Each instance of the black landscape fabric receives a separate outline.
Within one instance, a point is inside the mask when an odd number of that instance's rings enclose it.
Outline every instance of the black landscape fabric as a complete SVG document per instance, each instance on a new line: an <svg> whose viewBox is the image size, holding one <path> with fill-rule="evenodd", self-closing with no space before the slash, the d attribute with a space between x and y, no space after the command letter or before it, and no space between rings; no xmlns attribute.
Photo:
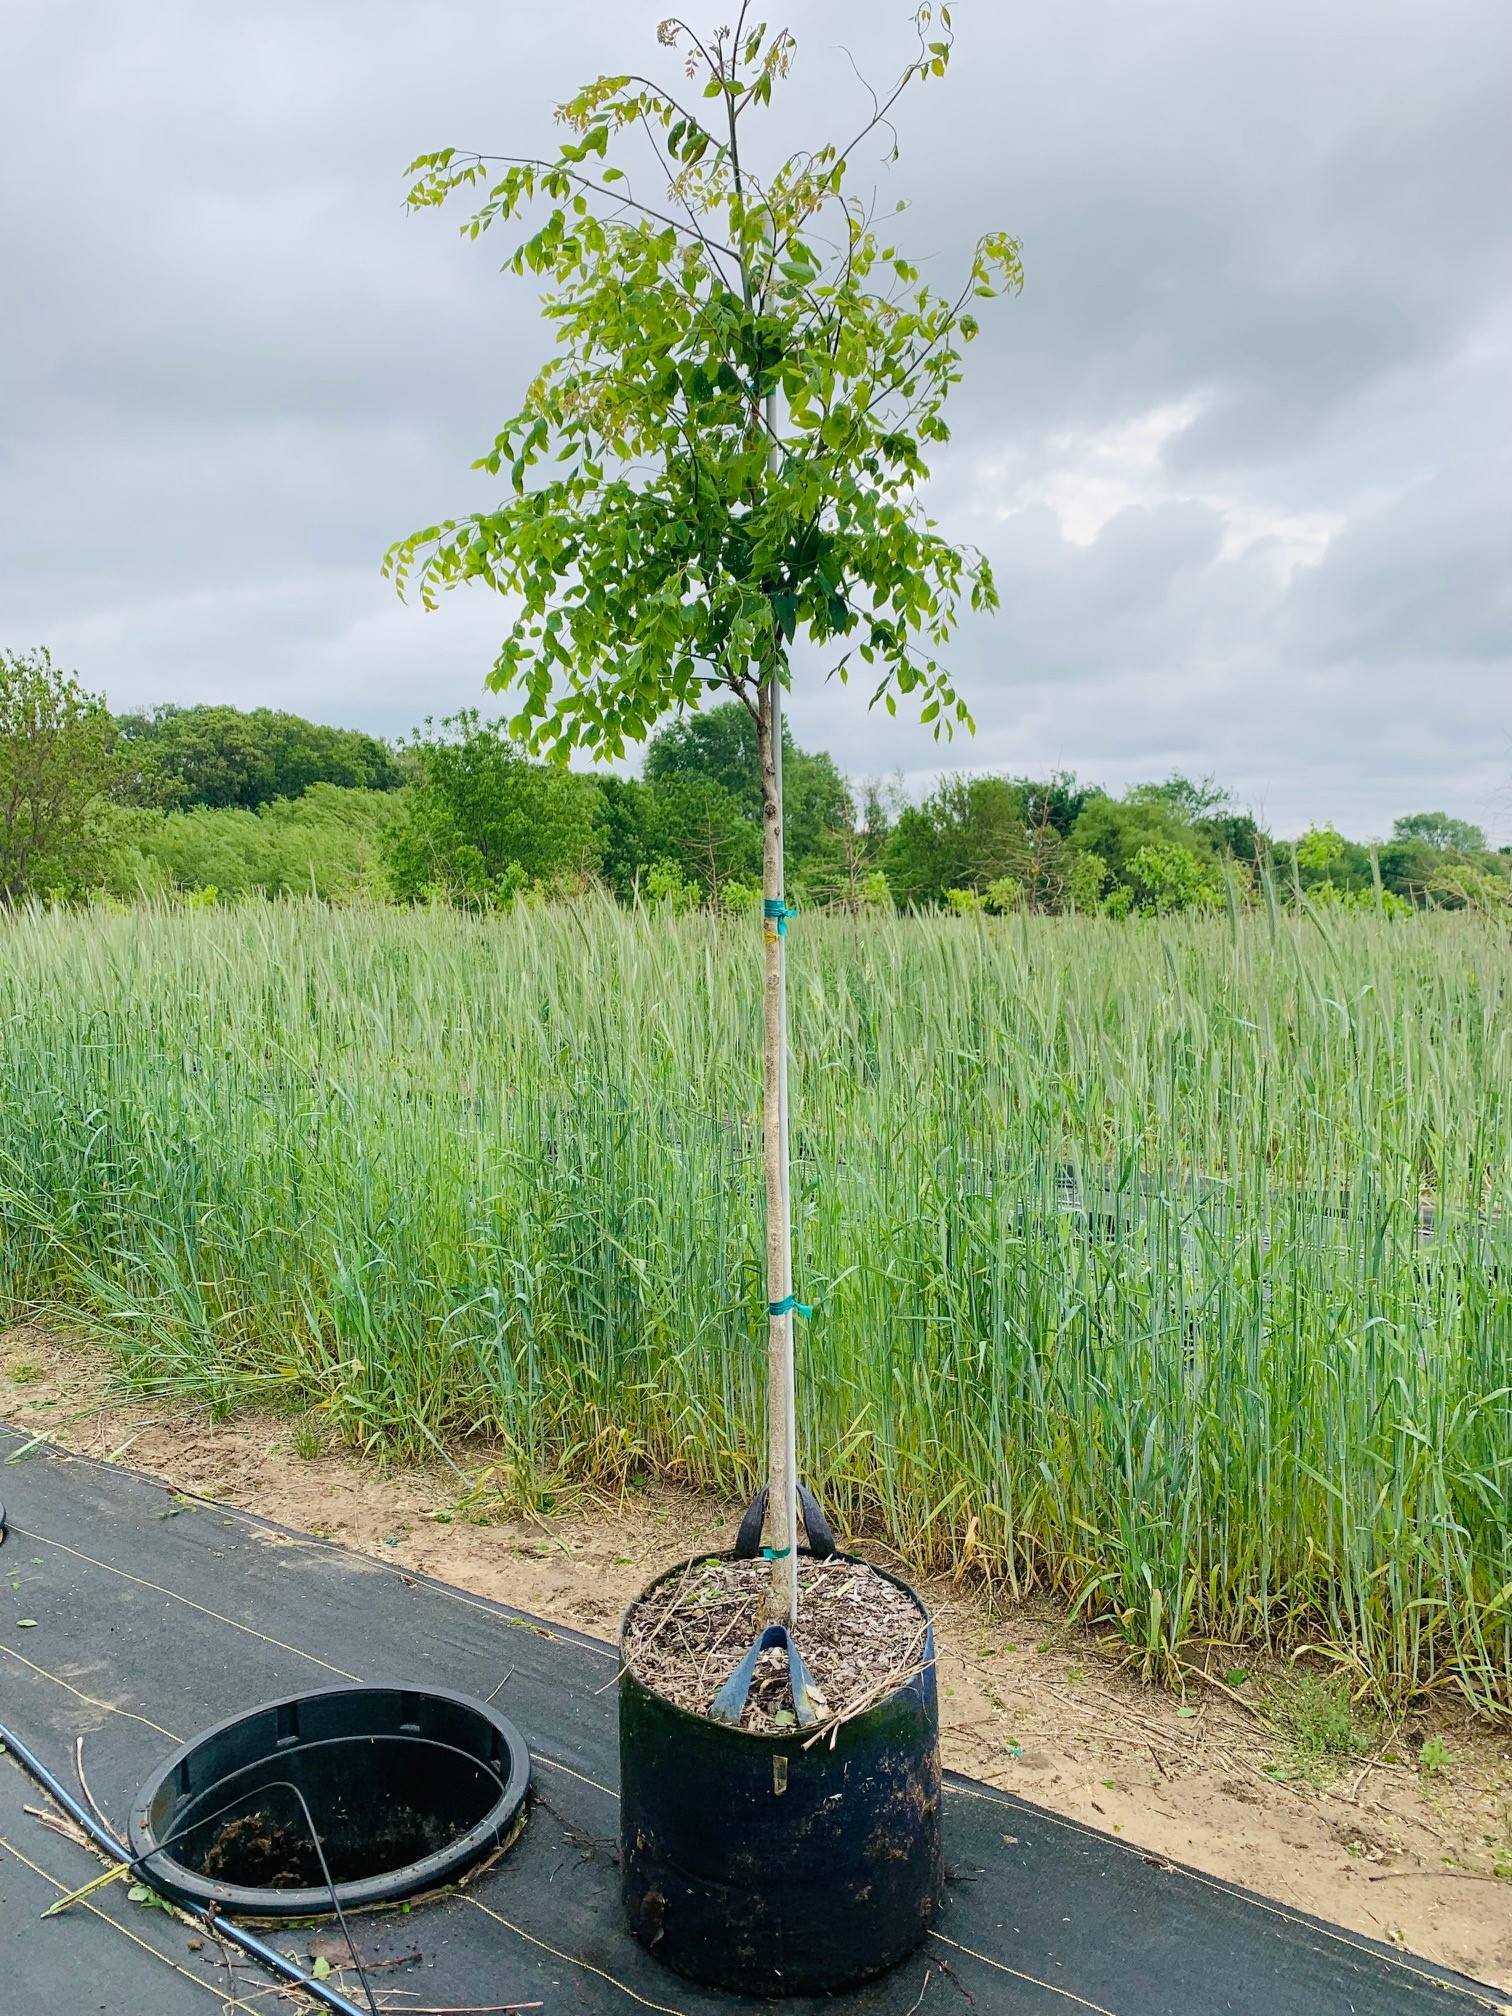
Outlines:
<svg viewBox="0 0 1512 2016"><path fill-rule="evenodd" d="M818 2009L817 2002L745 2003L698 1988L667 1972L627 1935L618 1904L614 1648L224 1507L179 1499L149 1477L61 1454L0 1429L0 1485L11 1527L0 1557L0 1718L70 1785L80 1736L88 1786L119 1834L133 1793L170 1749L213 1722L283 1694L346 1680L440 1686L494 1699L527 1738L535 1765L529 1824L505 1857L466 1886L434 1901L353 1921L364 1959L391 1962L370 1975L379 2006L393 2011L523 2004L593 2016L704 2016L737 2008ZM845 2016L1436 2016L1505 2008L1496 1992L1138 1851L994 1789L952 1777L946 1801L947 1905L924 1950L889 1977L822 2005ZM45 1923L46 1904L100 1872L101 1863L35 1817L47 1802L11 1760L0 1760L0 2016L155 2016L282 2007L261 1970L112 1884ZM339 1955L328 1932L280 1928L264 1935L292 1956ZM362 2002L354 1973L336 1970L331 1982Z"/></svg>

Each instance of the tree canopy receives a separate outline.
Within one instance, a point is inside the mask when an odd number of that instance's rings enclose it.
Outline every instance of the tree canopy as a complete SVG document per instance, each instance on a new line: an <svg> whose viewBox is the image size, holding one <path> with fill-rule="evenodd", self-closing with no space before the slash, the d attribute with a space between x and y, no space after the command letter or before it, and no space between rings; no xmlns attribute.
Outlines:
<svg viewBox="0 0 1512 2016"><path fill-rule="evenodd" d="M476 467L508 475L512 494L495 507L421 530L392 548L388 562L401 587L413 579L428 604L439 590L475 580L519 601L490 680L518 697L509 732L531 750L622 755L675 708L697 709L711 688L732 692L752 712L761 681L786 675L787 650L802 630L843 678L857 659L876 675L873 702L911 694L938 733L970 718L936 654L951 632L960 598L996 606L987 562L943 538L920 502L928 448L949 438L942 409L976 325L970 304L1020 284L1018 246L1000 231L980 239L955 297L934 294L905 253L874 231L870 202L845 187L855 149L887 127L887 116L909 83L944 76L952 48L948 8L917 12L918 51L854 138L759 164L751 125L793 63L794 38L739 23L704 40L676 19L658 30L697 91L686 98L638 74L600 77L559 110L570 137L553 157L486 157L445 147L413 163L412 207L440 205L460 191L483 195L463 229L472 237L544 211L507 254L506 268L539 281L559 345ZM628 141L639 159L649 138L659 160L654 197L640 198L616 156Z"/></svg>
<svg viewBox="0 0 1512 2016"><path fill-rule="evenodd" d="M1468 821L1454 817L1442 811L1409 814L1394 821L1393 838L1399 841L1417 841L1443 852L1471 853L1485 850L1486 841L1483 829Z"/></svg>
<svg viewBox="0 0 1512 2016"><path fill-rule="evenodd" d="M351 788L389 790L401 783L401 771L392 750L378 738L350 729L323 726L290 713L261 708L246 712L227 705L163 706L118 716L115 725L123 760L123 787L131 802L168 809L198 806L255 809L281 798L295 799L317 782Z"/></svg>

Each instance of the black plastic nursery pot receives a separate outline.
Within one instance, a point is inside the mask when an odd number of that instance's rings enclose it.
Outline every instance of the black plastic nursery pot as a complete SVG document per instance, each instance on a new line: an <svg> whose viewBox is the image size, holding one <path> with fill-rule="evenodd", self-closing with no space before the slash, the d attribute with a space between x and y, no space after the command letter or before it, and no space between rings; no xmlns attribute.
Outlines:
<svg viewBox="0 0 1512 2016"><path fill-rule="evenodd" d="M851 1721L771 1735L742 1731L680 1708L646 1687L626 1666L619 1686L622 1892L631 1930L647 1948L680 1974L729 1991L769 1996L829 1993L855 1984L902 1961L922 1940L938 1908L944 1880L937 1700L932 1629L926 1629L921 1670ZM680 1565L650 1584L646 1594L685 1571ZM887 1577L907 1593L928 1623L923 1603L907 1585Z"/></svg>
<svg viewBox="0 0 1512 2016"><path fill-rule="evenodd" d="M172 1754L140 1791L130 1813L129 1842L152 1885L184 1901L251 1918L309 1918L333 1911L333 1892L343 1910L390 1904L454 1880L512 1834L529 1786L529 1753L517 1730L490 1707L459 1693L350 1685L287 1697L216 1725Z"/></svg>

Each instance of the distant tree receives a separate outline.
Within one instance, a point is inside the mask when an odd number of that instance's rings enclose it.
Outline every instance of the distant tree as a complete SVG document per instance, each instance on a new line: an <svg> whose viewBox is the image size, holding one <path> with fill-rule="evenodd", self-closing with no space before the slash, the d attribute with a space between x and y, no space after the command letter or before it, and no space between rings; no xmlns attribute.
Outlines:
<svg viewBox="0 0 1512 2016"><path fill-rule="evenodd" d="M102 881L109 892L126 898L184 892L205 900L293 895L331 901L384 899L389 893L383 850L383 833L395 814L392 794L317 784L295 799L278 799L254 813L239 807L196 807L166 813L117 807L111 850Z"/></svg>
<svg viewBox="0 0 1512 2016"><path fill-rule="evenodd" d="M670 876L692 901L722 902L731 883L754 885L760 881L762 848L761 824L747 816L734 794L718 778L693 767L663 767L657 784L605 774L598 777L599 879L622 901L646 900L653 890L671 887Z"/></svg>
<svg viewBox="0 0 1512 2016"><path fill-rule="evenodd" d="M1047 780L1038 780L1022 777L1011 780L1024 794L1027 820L1031 827L1048 827L1064 838L1069 837L1082 810L1093 798L1106 795L1097 786L1081 786L1072 772L1056 772Z"/></svg>
<svg viewBox="0 0 1512 2016"><path fill-rule="evenodd" d="M650 829L654 836L658 858L675 863L686 881L695 885L707 900L718 903L724 886L734 882L757 887L761 881L763 837L760 823L744 815L734 794L713 778L695 774L669 777L653 790Z"/></svg>
<svg viewBox="0 0 1512 2016"><path fill-rule="evenodd" d="M1182 847L1206 854L1209 850L1179 810L1164 795L1132 794L1121 802L1104 796L1092 797L1079 814L1071 836L1078 849L1101 858L1116 883L1124 881L1127 867L1142 847Z"/></svg>
<svg viewBox="0 0 1512 2016"><path fill-rule="evenodd" d="M1393 826L1393 838L1399 841L1417 841L1440 851L1469 854L1486 851L1486 839L1483 829L1472 823L1452 816L1442 811L1416 813L1398 818Z"/></svg>
<svg viewBox="0 0 1512 2016"><path fill-rule="evenodd" d="M791 766L784 756L785 855L792 872L802 878L809 862L830 834L847 831L855 825L856 809L850 786L831 756L825 751L806 752L793 747Z"/></svg>
<svg viewBox="0 0 1512 2016"><path fill-rule="evenodd" d="M1132 805L1164 805L1187 824L1228 811L1231 804L1231 796L1210 774L1194 781L1174 771L1164 782L1136 784L1126 793L1125 802Z"/></svg>
<svg viewBox="0 0 1512 2016"><path fill-rule="evenodd" d="M1375 875L1369 850L1339 833L1331 824L1310 829L1295 842L1289 859L1278 851L1278 864L1287 880L1294 881L1309 897L1320 896L1325 900L1373 894Z"/></svg>
<svg viewBox="0 0 1512 2016"><path fill-rule="evenodd" d="M1251 815L1232 812L1225 812L1200 816L1191 821L1193 829L1220 857L1227 856L1237 862L1252 866L1259 863L1269 846L1268 838Z"/></svg>
<svg viewBox="0 0 1512 2016"><path fill-rule="evenodd" d="M667 722L650 738L642 774L652 787L690 778L708 779L727 791L742 815L760 821L762 810L757 724L747 708L734 699L705 710L688 713ZM790 730L784 722L783 757L785 783L794 752Z"/></svg>
<svg viewBox="0 0 1512 2016"><path fill-rule="evenodd" d="M229 705L162 706L117 717L116 728L125 764L125 791L131 802L169 809L198 805L255 809L278 798L295 798L318 782L353 788L391 790L403 782L400 764L385 742L359 731L316 724L294 714L263 708L245 712Z"/></svg>
<svg viewBox="0 0 1512 2016"><path fill-rule="evenodd" d="M1377 851L1377 860L1382 886L1388 891L1419 907L1431 900L1445 865L1445 850L1421 838L1387 840Z"/></svg>
<svg viewBox="0 0 1512 2016"><path fill-rule="evenodd" d="M739 701L731 701L674 719L658 731L649 744L643 773L647 783L659 790L676 780L703 779L719 785L759 834L763 808L756 719ZM783 783L786 860L790 873L798 876L827 833L846 829L856 816L845 779L827 752L808 753L797 748L784 722L783 749Z"/></svg>
<svg viewBox="0 0 1512 2016"><path fill-rule="evenodd" d="M103 699L86 693L73 677L55 669L46 648L26 653L0 652L0 901L9 906L30 896L75 894L99 870L105 839L107 795L115 779L111 715Z"/></svg>
<svg viewBox="0 0 1512 2016"><path fill-rule="evenodd" d="M1160 843L1142 845L1127 864L1126 879L1134 899L1134 907L1144 915L1166 915L1188 910L1214 907L1223 901L1221 873L1213 859L1201 857L1190 848L1178 844Z"/></svg>
<svg viewBox="0 0 1512 2016"><path fill-rule="evenodd" d="M664 853L665 842L657 815L656 792L642 780L604 773L596 780L599 796L599 859L597 872L604 885L622 902L629 903L645 895L648 875L658 866L673 866Z"/></svg>
<svg viewBox="0 0 1512 2016"><path fill-rule="evenodd" d="M529 761L506 737L502 723L485 723L476 710L465 710L433 727L430 722L405 745L417 773L402 809L390 827L386 847L388 873L396 896L413 902L435 894L480 909L504 903L531 884L562 887L579 881L597 868L603 849L599 791L595 782L556 765Z"/></svg>
<svg viewBox="0 0 1512 2016"><path fill-rule="evenodd" d="M943 779L918 807L903 810L889 836L881 859L890 886L899 904L943 904L950 890L983 892L989 885L1008 877L1022 884L1028 869L1029 845L1026 797L1022 788L1002 777L953 775Z"/></svg>
<svg viewBox="0 0 1512 2016"><path fill-rule="evenodd" d="M805 902L840 905L854 912L875 906L881 896L876 878L882 876L880 856L888 828L884 821L872 826L859 816L848 791L839 818L825 827L815 845L808 850L800 868L795 871L794 885ZM884 900L891 907L890 891Z"/></svg>
<svg viewBox="0 0 1512 2016"><path fill-rule="evenodd" d="M1343 836L1330 824L1310 829L1300 837L1295 846L1295 858L1299 870L1321 877L1330 874L1343 863L1347 843Z"/></svg>

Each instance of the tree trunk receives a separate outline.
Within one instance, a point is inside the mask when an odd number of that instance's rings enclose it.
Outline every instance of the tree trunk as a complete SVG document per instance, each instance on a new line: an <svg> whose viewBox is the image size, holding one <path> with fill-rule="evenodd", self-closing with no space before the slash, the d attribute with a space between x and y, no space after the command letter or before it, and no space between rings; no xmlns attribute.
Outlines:
<svg viewBox="0 0 1512 2016"><path fill-rule="evenodd" d="M768 1366L768 1500L765 1534L773 1559L765 1612L769 1620L795 1626L797 1609L797 1491L788 1133L786 1000L782 778L782 684L775 666L761 689L758 731L762 788L764 856L763 866L765 981L764 1018L763 1143L767 1204Z"/></svg>

